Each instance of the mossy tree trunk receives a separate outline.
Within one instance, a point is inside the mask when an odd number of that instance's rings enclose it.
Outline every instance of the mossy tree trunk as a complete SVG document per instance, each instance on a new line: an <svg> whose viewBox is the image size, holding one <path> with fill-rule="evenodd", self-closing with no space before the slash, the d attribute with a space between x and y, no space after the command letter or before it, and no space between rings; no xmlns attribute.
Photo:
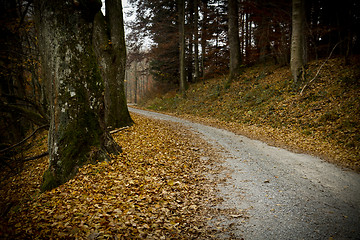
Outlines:
<svg viewBox="0 0 360 240"><path fill-rule="evenodd" d="M110 129L112 129L131 125L133 122L128 111L124 85L126 64L126 53L125 36L123 22L123 17L121 0L106 0L106 17L100 12L97 13L94 23L94 40L95 52L97 56L98 62L101 67L101 73L105 83L105 118L106 126Z"/></svg>
<svg viewBox="0 0 360 240"><path fill-rule="evenodd" d="M50 106L50 114L51 118L48 143L50 162L49 168L45 173L41 188L43 191L51 189L67 181L75 175L79 167L86 163L105 160L109 158L109 154L120 152L120 148L106 131L104 119L104 86L95 55L92 42L94 16L100 10L101 1L87 0L78 1L70 0L59 0L45 1L39 0L35 2L36 16L36 22L39 34L39 47L41 54L43 76L47 88Z"/></svg>

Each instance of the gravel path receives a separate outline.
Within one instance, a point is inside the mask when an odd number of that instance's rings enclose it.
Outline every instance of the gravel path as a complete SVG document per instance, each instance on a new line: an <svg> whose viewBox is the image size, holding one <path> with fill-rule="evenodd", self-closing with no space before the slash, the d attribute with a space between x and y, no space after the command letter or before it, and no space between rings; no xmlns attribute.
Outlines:
<svg viewBox="0 0 360 240"><path fill-rule="evenodd" d="M218 208L228 208L245 209L250 218L243 223L236 219L231 221L233 238L256 239L360 239L360 174L348 171L309 155L293 153L283 149L270 146L262 142L250 139L225 130L203 125L167 115L137 109L129 108L130 111L156 119L180 123L196 132L215 147L221 147L221 153L224 158L223 166L227 169L223 176L230 175L225 184L218 184L219 192L225 200ZM225 219L219 219L224 222L229 221Z"/></svg>

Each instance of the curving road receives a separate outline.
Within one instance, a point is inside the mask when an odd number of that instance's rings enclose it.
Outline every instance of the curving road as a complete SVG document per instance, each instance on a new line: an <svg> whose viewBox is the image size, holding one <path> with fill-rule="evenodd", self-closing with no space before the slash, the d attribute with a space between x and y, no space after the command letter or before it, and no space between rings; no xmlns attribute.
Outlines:
<svg viewBox="0 0 360 240"><path fill-rule="evenodd" d="M226 174L231 176L226 183L218 185L219 192L225 200L218 208L228 208L245 209L250 217L244 223L240 223L240 219L231 220L233 238L256 239L360 239L360 175L352 171L348 171L309 155L293 153L283 149L270 146L262 142L250 139L225 130L204 125L158 113L136 109L128 107L130 111L156 119L180 123L201 135L207 141L215 147L221 147L224 160L223 165L228 169ZM221 219L225 222L230 220Z"/></svg>

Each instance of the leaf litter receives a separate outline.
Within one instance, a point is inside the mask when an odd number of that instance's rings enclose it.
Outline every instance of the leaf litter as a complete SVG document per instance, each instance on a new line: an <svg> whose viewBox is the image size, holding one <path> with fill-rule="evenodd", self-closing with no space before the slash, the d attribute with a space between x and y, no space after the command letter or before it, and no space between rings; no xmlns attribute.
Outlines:
<svg viewBox="0 0 360 240"><path fill-rule="evenodd" d="M226 86L228 79L224 76L195 83L190 85L184 98L174 90L155 98L146 100L140 105L151 110L159 111L213 126L226 129L235 133L266 142L271 145L285 148L296 152L307 153L318 156L337 165L360 172L360 117L360 65L359 56L353 56L350 64L345 64L343 58L333 58L326 62L314 82L309 83L301 95L300 90L303 86L296 86L292 81L289 67L270 64L260 64L244 68L243 74L237 79L233 81L230 88ZM306 82L313 78L324 60L317 60L309 63L306 67Z"/></svg>
<svg viewBox="0 0 360 240"><path fill-rule="evenodd" d="M28 162L19 174L4 181L0 188L2 213L1 220L0 237L10 239L125 239L216 239L220 236L231 236L231 229L233 222L229 225L221 224L220 215L240 222L246 220L246 213L233 209L217 209L217 204L223 200L216 197L216 183L222 180L217 176L220 170L218 155L198 136L176 124L152 120L138 115L132 114L136 124L113 135L115 140L122 146L123 152L111 161L81 167L74 179L48 192L40 194L39 189L43 172L47 167L48 158ZM216 224L209 224L213 220L217 220Z"/></svg>

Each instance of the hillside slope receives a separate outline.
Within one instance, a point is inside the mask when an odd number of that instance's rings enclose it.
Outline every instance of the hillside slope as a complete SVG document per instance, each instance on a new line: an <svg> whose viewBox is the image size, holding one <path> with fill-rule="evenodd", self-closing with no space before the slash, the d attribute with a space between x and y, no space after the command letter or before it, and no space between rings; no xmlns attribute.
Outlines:
<svg viewBox="0 0 360 240"><path fill-rule="evenodd" d="M300 152L310 153L321 157L331 162L360 171L360 59L358 55L351 60L352 65L344 65L343 59L331 59L323 65L324 60L312 61L307 67L306 82L311 81L316 75L318 70L322 66L318 75L304 90L300 95L303 86L294 86L288 66L282 67L264 64L246 68L243 74L227 88L225 76L190 85L185 98L173 91L145 102L141 105L149 109L185 116L214 125L220 126L241 134L265 141L273 145L280 146Z"/></svg>

